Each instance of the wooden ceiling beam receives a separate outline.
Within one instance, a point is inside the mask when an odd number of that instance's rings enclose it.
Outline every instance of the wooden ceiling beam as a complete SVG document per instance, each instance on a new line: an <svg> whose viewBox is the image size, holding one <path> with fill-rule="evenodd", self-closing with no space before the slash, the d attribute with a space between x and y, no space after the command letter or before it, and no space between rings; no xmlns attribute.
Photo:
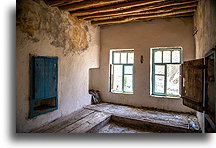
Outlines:
<svg viewBox="0 0 216 148"><path fill-rule="evenodd" d="M108 12L98 13L89 15L81 16L77 17L81 19L91 20L92 18L96 18L116 16L128 14L135 13L143 11L147 11L152 10L163 8L171 6L183 5L188 4L188 5L197 3L197 1L195 0L176 0L172 1L167 1L154 4L152 4L145 6L140 6L127 9L123 10Z"/></svg>
<svg viewBox="0 0 216 148"><path fill-rule="evenodd" d="M188 5L190 4L184 4L186 5L176 6L170 6L162 9L158 9L147 11L135 12L137 13L123 14L114 16L102 17L88 19L86 20L96 21L107 20L111 19L115 19L125 17L130 17L144 15L150 15L148 16L162 13L166 13L173 12L178 10L182 10L194 8L195 9L197 5L198 4L194 4Z"/></svg>
<svg viewBox="0 0 216 148"><path fill-rule="evenodd" d="M105 12L110 12L120 10L127 9L137 6L142 6L155 3L160 2L167 1L165 0L135 0L137 1L123 2L118 4L106 6L101 7L97 8L88 9L84 10L71 11L70 13L75 16L80 16L93 14Z"/></svg>
<svg viewBox="0 0 216 148"><path fill-rule="evenodd" d="M47 5L52 6L60 6L70 4L76 3L84 1L85 0L44 0Z"/></svg>
<svg viewBox="0 0 216 148"><path fill-rule="evenodd" d="M130 22L146 21L150 21L154 19L167 18L172 18L185 17L189 17L194 15L194 13L193 12L187 13L172 15L164 17L158 17L146 19L141 19L131 20ZM116 22L114 23L109 23L105 24L105 23L102 25L98 25L102 27L111 25L115 24L119 24L126 23L128 22Z"/></svg>
<svg viewBox="0 0 216 148"><path fill-rule="evenodd" d="M131 0L86 0L79 3L76 3L67 5L61 6L59 8L66 11L74 11L82 9L88 9L98 7L104 6L112 4L121 3L119 2L124 2L133 1Z"/></svg>
<svg viewBox="0 0 216 148"><path fill-rule="evenodd" d="M151 15L140 15L125 17L112 19L99 21L92 21L91 23L95 25L102 25L113 24L124 23L133 21L142 20L146 20L158 18L168 17L174 15L178 15L188 13L192 13L197 9L191 8L193 9L188 9L175 11L162 13Z"/></svg>

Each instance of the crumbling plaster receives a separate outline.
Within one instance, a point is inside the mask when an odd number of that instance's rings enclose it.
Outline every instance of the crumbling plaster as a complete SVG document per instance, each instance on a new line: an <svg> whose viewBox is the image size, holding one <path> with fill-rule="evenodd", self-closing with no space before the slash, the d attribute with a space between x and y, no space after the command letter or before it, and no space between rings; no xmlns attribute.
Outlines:
<svg viewBox="0 0 216 148"><path fill-rule="evenodd" d="M90 104L91 98L88 93L89 79L89 68L95 68L99 66L99 61L100 31L99 27L92 27L89 22L80 21L76 18L72 17L69 13L62 11L57 8L48 6L41 0L34 1L30 0L23 0L17 2L16 50L16 93L16 126L17 132L26 132L32 129L40 126L62 116L69 114L74 111ZM31 119L28 118L29 110L29 54L40 56L56 56L59 58L58 65L58 89L59 109L55 111L44 114Z"/></svg>

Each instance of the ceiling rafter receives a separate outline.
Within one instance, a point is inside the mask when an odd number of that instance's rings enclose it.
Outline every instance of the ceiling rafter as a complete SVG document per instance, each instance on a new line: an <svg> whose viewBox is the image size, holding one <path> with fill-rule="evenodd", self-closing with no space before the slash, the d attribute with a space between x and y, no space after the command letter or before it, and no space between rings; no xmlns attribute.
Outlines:
<svg viewBox="0 0 216 148"><path fill-rule="evenodd" d="M195 14L193 12L189 12L189 13L178 14L166 16L167 17L158 17L143 19L139 19L128 21L131 22L135 22L142 21L142 22L146 21L150 21L154 19L168 18L172 18L185 17L191 17ZM118 23L109 23L101 25L97 25L100 26L102 27L111 25L116 24L123 24L120 22ZM125 23L129 23L127 22L122 22Z"/></svg>
<svg viewBox="0 0 216 148"><path fill-rule="evenodd" d="M125 15L133 13L137 13L140 12L153 10L158 9L160 9L171 6L179 6L187 4L188 5L195 4L193 5L197 4L197 1L195 0L186 0L178 1L180 0L176 0L174 1L167 1L154 4L153 4L142 6L135 7L123 10L114 11L110 12L105 12L93 14L82 16L78 16L78 18L87 20L91 20L93 18L97 18L106 17L110 16L108 17L114 16Z"/></svg>
<svg viewBox="0 0 216 148"><path fill-rule="evenodd" d="M120 10L131 8L137 6L142 6L155 3L165 1L167 0L135 0L137 1L126 2L113 5L105 6L100 7L91 9L84 10L70 11L71 14L75 16L80 16L92 14L104 12L108 12Z"/></svg>
<svg viewBox="0 0 216 148"><path fill-rule="evenodd" d="M95 21L104 20L119 18L124 17L129 17L141 15L149 15L149 16L151 15L165 13L172 12L178 10L182 10L190 8L195 8L196 6L196 4L190 4L192 5L185 4L187 5L177 6L171 6L161 9L156 9L148 11L142 11L134 13L127 14L123 14L114 16L100 17L88 19L87 20Z"/></svg>
<svg viewBox="0 0 216 148"><path fill-rule="evenodd" d="M97 7L104 6L112 4L114 4L122 2L128 2L133 0L85 0L87 1L83 1L79 3L77 3L61 6L59 7L60 9L68 11L74 11L82 9L86 9L93 8Z"/></svg>
<svg viewBox="0 0 216 148"><path fill-rule="evenodd" d="M178 15L187 13L191 13L195 11L194 7L193 9L180 10L171 12L167 12L159 14L147 15L142 15L132 16L119 18L106 20L98 21L92 21L91 23L95 25L103 25L114 24L123 23L139 20L147 20L151 19L160 18L168 17L174 15Z"/></svg>
<svg viewBox="0 0 216 148"><path fill-rule="evenodd" d="M101 26L108 25L123 23L139 21L144 21L161 18L180 17L193 16L194 12L197 8L198 0L43 0L50 6L58 7L61 9L67 11L72 15L84 20L91 21L92 24Z"/></svg>
<svg viewBox="0 0 216 148"><path fill-rule="evenodd" d="M46 3L47 4L50 6L59 6L57 7L70 4L81 2L85 0L44 0Z"/></svg>

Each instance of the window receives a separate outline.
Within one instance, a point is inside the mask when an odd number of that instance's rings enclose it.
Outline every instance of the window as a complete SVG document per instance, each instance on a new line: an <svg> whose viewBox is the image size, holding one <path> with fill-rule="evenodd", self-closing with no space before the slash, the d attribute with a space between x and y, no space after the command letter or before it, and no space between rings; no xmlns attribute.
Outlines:
<svg viewBox="0 0 216 148"><path fill-rule="evenodd" d="M45 57L41 56L35 57L34 56L30 58L30 112L29 117L31 118L57 109L58 107L57 85L58 83L58 58L56 57Z"/></svg>
<svg viewBox="0 0 216 148"><path fill-rule="evenodd" d="M152 94L155 95L174 96L179 96L179 82L181 58L181 48L167 48L165 49L152 49Z"/></svg>
<svg viewBox="0 0 216 148"><path fill-rule="evenodd" d="M110 90L111 92L128 93L133 93L133 77L134 59L134 51L132 50L111 50L110 55L111 59L110 60Z"/></svg>

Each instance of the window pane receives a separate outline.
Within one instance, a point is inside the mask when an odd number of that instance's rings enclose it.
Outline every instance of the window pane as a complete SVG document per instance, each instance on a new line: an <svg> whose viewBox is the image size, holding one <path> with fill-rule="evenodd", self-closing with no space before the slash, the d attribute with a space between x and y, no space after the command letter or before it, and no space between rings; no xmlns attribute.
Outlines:
<svg viewBox="0 0 216 148"><path fill-rule="evenodd" d="M111 88L115 91L122 91L122 65L114 65L114 71L113 78L114 76L113 81L113 88Z"/></svg>
<svg viewBox="0 0 216 148"><path fill-rule="evenodd" d="M124 74L133 74L133 66L124 66Z"/></svg>
<svg viewBox="0 0 216 148"><path fill-rule="evenodd" d="M132 79L132 75L124 75L124 91L127 92L132 92L133 90L132 86L133 84Z"/></svg>
<svg viewBox="0 0 216 148"><path fill-rule="evenodd" d="M128 53L128 63L134 63L134 53Z"/></svg>
<svg viewBox="0 0 216 148"><path fill-rule="evenodd" d="M126 63L127 61L127 53L121 53L121 63Z"/></svg>
<svg viewBox="0 0 216 148"><path fill-rule="evenodd" d="M165 65L155 65L155 74L165 74Z"/></svg>
<svg viewBox="0 0 216 148"><path fill-rule="evenodd" d="M120 63L120 53L115 53L114 51L113 55L114 53L114 58L113 56L114 60L114 63Z"/></svg>
<svg viewBox="0 0 216 148"><path fill-rule="evenodd" d="M180 51L173 51L172 54L172 63L180 63Z"/></svg>
<svg viewBox="0 0 216 148"><path fill-rule="evenodd" d="M160 93L164 93L164 76L155 75L155 92Z"/></svg>
<svg viewBox="0 0 216 148"><path fill-rule="evenodd" d="M167 67L167 94L178 95L179 95L179 81L180 69L180 65L168 64Z"/></svg>
<svg viewBox="0 0 216 148"><path fill-rule="evenodd" d="M170 63L171 61L170 56L171 58L171 52L169 51L163 51L163 63Z"/></svg>
<svg viewBox="0 0 216 148"><path fill-rule="evenodd" d="M155 51L154 54L154 62L157 63L162 63L162 51Z"/></svg>

